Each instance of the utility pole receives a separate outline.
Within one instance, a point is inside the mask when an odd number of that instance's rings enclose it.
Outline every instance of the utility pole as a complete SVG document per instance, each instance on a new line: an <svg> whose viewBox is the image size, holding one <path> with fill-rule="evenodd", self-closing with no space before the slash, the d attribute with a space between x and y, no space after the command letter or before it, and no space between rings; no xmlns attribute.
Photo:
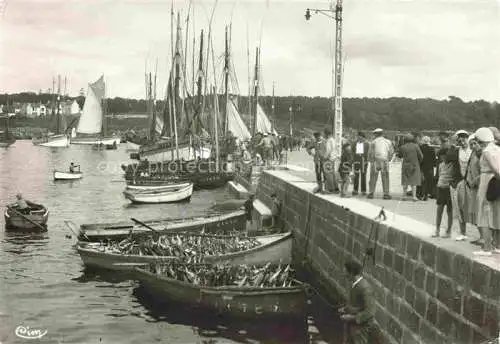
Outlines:
<svg viewBox="0 0 500 344"><path fill-rule="evenodd" d="M335 51L334 66L332 76L332 84L333 88L332 97L332 116L331 120L332 130L336 142L335 149L335 157L340 159L343 127L342 96L343 72L343 63L342 59L343 55L342 28L342 24L343 0L337 0L336 4L332 1L328 10L320 9L306 9L305 19L309 20L311 16L311 11L325 15L335 20L336 24L335 37Z"/></svg>

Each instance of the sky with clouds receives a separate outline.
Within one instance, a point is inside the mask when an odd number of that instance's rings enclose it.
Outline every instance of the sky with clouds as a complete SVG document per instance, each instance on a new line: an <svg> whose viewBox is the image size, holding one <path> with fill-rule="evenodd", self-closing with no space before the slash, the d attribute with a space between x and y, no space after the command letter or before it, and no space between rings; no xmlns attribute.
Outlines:
<svg viewBox="0 0 500 344"><path fill-rule="evenodd" d="M500 2L493 0L344 0L344 97L386 97L397 96L443 98L454 95L467 100L481 99L500 101ZM144 75L145 68L153 72L158 59L159 94L166 82L170 60L171 23L170 16L171 1L155 0L0 0L3 12L0 16L0 92L36 91L51 88L53 76L59 74L68 78L68 91L73 95L104 73L110 96L145 98ZM218 0L193 0L188 36L188 79L191 79L193 32L198 46L200 30L205 28L205 42L211 13L215 5L212 29L212 38L216 63L209 66L211 75L215 67L217 77L216 82L220 87L224 46L224 27L232 22L232 56L240 92L247 95L249 70L253 69L256 45L261 44L261 63L264 94L271 95L274 81L276 95L330 96L332 92L332 47L334 35L334 20L320 14L314 14L309 22L304 19L305 8L328 8L329 2L286 0ZM180 10L184 36L189 0L174 0L174 9Z"/></svg>

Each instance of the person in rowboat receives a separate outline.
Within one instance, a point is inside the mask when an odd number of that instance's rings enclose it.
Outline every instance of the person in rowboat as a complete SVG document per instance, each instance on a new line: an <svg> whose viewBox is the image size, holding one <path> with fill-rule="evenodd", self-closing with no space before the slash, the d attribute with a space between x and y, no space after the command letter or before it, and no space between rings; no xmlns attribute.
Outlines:
<svg viewBox="0 0 500 344"><path fill-rule="evenodd" d="M373 322L373 303L372 290L370 284L362 275L362 267L358 262L350 260L344 264L348 277L352 284L349 294L348 306L338 309L341 315L341 319L346 322L348 338L348 343L355 344L366 344L374 342L374 330L375 326Z"/></svg>
<svg viewBox="0 0 500 344"><path fill-rule="evenodd" d="M70 173L75 173L76 171L77 173L76 168L78 168L78 171L79 173L80 165L76 165L72 162L71 161L69 169Z"/></svg>
<svg viewBox="0 0 500 344"><path fill-rule="evenodd" d="M17 201L14 205L15 206L17 206L17 210L21 213L25 214L29 213L30 209L30 208L27 203L27 201L23 198L21 193L19 193L16 195Z"/></svg>

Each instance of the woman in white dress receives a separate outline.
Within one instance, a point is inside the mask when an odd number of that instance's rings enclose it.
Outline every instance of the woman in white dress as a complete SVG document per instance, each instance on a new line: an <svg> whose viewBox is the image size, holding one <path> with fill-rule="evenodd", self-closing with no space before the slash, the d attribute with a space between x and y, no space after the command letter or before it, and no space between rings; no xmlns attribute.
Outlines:
<svg viewBox="0 0 500 344"><path fill-rule="evenodd" d="M480 180L477 195L477 204L478 208L477 215L477 226L480 228L483 235L484 243L483 250L474 253L480 255L491 255L493 251L500 253L499 247L500 241L500 199L491 202L486 199L488 184L493 177L500 177L500 148L494 142L494 137L492 131L488 128L483 127L477 130L474 135L482 149L480 161Z"/></svg>

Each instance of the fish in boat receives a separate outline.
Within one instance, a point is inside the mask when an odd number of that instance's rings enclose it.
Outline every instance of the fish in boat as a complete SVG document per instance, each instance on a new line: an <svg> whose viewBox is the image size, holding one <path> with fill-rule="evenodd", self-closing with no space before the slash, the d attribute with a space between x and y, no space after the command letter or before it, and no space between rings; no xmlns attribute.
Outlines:
<svg viewBox="0 0 500 344"><path fill-rule="evenodd" d="M156 238L145 238L137 239L131 238L104 244L79 242L76 247L84 264L89 267L117 270L127 270L132 268L134 264L154 263L178 260L184 260L194 262L223 262L234 265L246 264L291 263L292 239L292 232L253 237L241 236L229 236L198 234L165 234ZM130 263L126 265L119 265L119 263Z"/></svg>
<svg viewBox="0 0 500 344"><path fill-rule="evenodd" d="M193 264L178 262L168 264L153 264L134 267L134 275L149 294L162 301L174 301L187 303L220 313L252 318L283 317L304 318L306 314L307 296L307 285L294 278L293 271L289 265L275 265L271 264L261 265L230 265L208 264Z"/></svg>

